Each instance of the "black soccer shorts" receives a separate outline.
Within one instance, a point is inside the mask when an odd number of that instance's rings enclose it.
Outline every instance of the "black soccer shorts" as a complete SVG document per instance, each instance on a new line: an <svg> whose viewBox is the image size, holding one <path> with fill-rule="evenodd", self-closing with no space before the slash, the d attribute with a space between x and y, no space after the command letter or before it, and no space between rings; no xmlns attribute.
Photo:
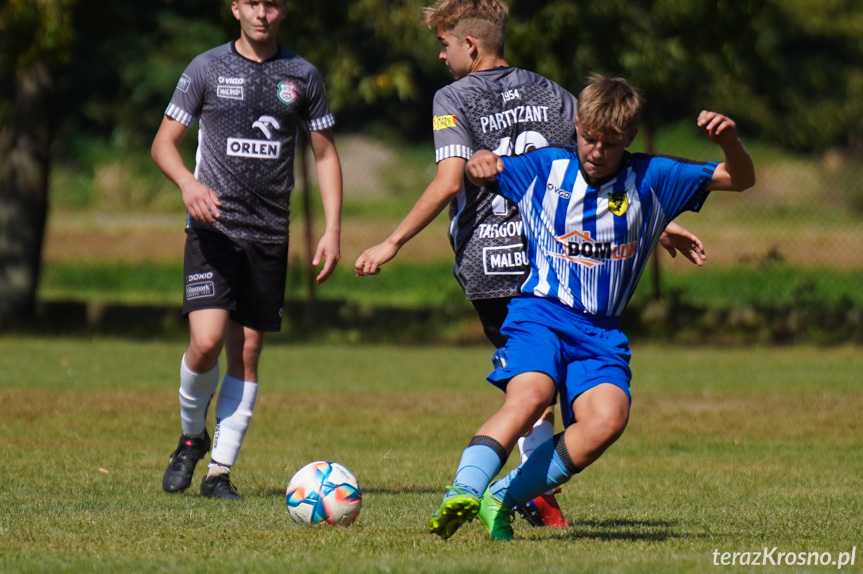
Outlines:
<svg viewBox="0 0 863 574"><path fill-rule="evenodd" d="M214 230L187 228L184 256L184 276L185 286L182 312L185 318L192 311L206 309L229 309L231 319L243 326L262 331L280 331L284 305L286 281L288 244L271 244L230 237Z"/></svg>

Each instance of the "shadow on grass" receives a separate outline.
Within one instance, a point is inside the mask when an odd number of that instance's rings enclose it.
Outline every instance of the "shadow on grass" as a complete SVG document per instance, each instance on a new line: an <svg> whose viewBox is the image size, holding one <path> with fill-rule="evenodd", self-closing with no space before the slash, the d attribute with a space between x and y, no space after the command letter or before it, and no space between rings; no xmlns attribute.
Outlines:
<svg viewBox="0 0 863 574"><path fill-rule="evenodd" d="M679 524L673 521L653 520L595 520L579 521L570 519L570 528L559 531L558 537L574 540L587 539L609 541L646 541L659 542L671 539L691 538L691 535L671 532Z"/></svg>

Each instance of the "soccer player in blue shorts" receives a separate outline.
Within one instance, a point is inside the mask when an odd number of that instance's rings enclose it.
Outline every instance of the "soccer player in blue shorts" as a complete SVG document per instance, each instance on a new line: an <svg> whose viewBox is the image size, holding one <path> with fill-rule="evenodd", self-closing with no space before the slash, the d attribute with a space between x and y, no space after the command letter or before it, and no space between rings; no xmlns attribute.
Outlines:
<svg viewBox="0 0 863 574"><path fill-rule="evenodd" d="M455 254L454 274L476 311L488 339L499 350L506 342L500 331L510 299L518 294L518 287L528 270L521 219L514 203L466 181L463 167L476 150L491 150L500 155L515 155L553 143L567 144L573 141L577 98L554 82L531 71L509 66L503 54L509 13L505 0L439 0L423 10L423 24L436 30L441 44L440 56L457 80L436 92L433 105L433 127L437 173L414 207L386 240L364 251L355 261L356 276L377 275L383 265L394 258L402 246L429 224L445 208L449 206L448 238ZM566 527L567 523L551 490L518 509L534 525ZM673 257L677 250L700 266L705 252L697 237L673 223L660 241ZM523 458L554 435L553 409L549 407L518 443Z"/></svg>
<svg viewBox="0 0 863 574"><path fill-rule="evenodd" d="M515 157L499 157L488 151L477 151L466 165L466 177L517 203L525 224L530 270L521 287L521 296L512 300L504 324L506 365L491 372L488 380L506 390L504 405L481 426L463 454L451 486L431 524L432 531L445 539L478 514L493 539L513 539L513 508L550 489L557 488L592 463L622 435L630 412L630 350L626 336L619 329L620 317L664 228L683 211L699 211L711 190L743 191L755 183L753 163L738 137L735 122L719 113L702 111L696 124L724 153L723 163L703 162L625 151L636 135L643 103L639 93L624 80L595 76L579 96L575 147L546 147ZM566 430L536 448L528 459L502 479L491 485L518 439L558 394Z"/></svg>

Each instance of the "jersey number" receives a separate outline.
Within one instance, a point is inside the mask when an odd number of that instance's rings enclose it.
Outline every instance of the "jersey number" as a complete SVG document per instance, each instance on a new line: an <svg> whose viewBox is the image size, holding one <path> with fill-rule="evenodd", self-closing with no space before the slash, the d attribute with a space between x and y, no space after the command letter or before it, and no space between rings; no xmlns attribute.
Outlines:
<svg viewBox="0 0 863 574"><path fill-rule="evenodd" d="M506 156L520 155L549 145L544 136L538 132L532 131L527 131L519 134L516 138L514 144L511 137L505 137L501 139L498 148L492 151L497 155L505 157ZM508 200L502 196L495 195L492 204L492 210L495 215L505 215L508 210L507 206Z"/></svg>

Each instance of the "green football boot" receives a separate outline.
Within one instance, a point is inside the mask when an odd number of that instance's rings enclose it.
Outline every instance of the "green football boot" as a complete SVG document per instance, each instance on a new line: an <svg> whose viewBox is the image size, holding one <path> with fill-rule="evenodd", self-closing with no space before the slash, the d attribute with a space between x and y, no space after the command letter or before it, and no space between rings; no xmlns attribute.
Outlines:
<svg viewBox="0 0 863 574"><path fill-rule="evenodd" d="M444 498L439 508L432 518L429 524L429 531L445 540L452 536L461 525L474 519L480 509L480 499L474 495L460 489L447 486L448 491L453 491L457 493Z"/></svg>
<svg viewBox="0 0 863 574"><path fill-rule="evenodd" d="M487 529L490 535L493 540L514 540L514 534L512 526L515 510L505 504L490 493L490 487L486 489L481 501L479 512L479 517Z"/></svg>

